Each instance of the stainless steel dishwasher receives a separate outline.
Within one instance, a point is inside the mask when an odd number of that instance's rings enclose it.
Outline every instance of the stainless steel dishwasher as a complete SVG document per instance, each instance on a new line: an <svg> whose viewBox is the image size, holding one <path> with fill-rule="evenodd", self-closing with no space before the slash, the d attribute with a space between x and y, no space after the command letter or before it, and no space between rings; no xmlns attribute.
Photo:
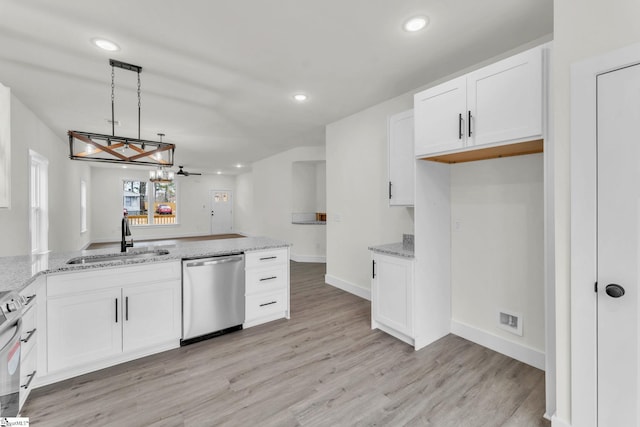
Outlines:
<svg viewBox="0 0 640 427"><path fill-rule="evenodd" d="M231 255L206 258L183 260L182 264L183 320L181 345L189 344L229 332L241 329L245 318L245 287L244 254L235 254Z"/></svg>

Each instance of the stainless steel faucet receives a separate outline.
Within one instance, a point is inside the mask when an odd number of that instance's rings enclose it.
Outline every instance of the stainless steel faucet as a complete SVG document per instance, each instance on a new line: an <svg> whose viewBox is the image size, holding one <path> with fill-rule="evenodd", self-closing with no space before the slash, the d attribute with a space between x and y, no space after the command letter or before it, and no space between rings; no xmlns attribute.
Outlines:
<svg viewBox="0 0 640 427"><path fill-rule="evenodd" d="M126 212L123 216L121 226L121 252L126 252L127 248L134 246L133 239L128 243L126 241L126 236L131 236L127 215Z"/></svg>

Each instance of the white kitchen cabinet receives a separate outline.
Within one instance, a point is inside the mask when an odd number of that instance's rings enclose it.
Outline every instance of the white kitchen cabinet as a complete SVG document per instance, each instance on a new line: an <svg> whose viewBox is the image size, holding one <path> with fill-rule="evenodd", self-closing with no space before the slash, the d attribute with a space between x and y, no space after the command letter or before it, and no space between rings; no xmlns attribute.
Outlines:
<svg viewBox="0 0 640 427"><path fill-rule="evenodd" d="M181 298L181 287L176 285L176 281L167 281L148 285L130 286L123 288L123 352L130 352L146 348L162 342L167 342L181 337Z"/></svg>
<svg viewBox="0 0 640 427"><path fill-rule="evenodd" d="M38 353L37 344L39 331L38 330L37 319L38 311L36 307L38 299L36 297L39 290L44 283L44 278L40 277L30 285L23 289L20 293L25 299L26 303L23 309L20 360L20 377L19 406L21 409L34 386L37 373Z"/></svg>
<svg viewBox="0 0 640 427"><path fill-rule="evenodd" d="M270 250L245 252L245 321L242 327L246 328L282 318L290 318L289 303L290 292L289 267L289 248L279 248Z"/></svg>
<svg viewBox="0 0 640 427"><path fill-rule="evenodd" d="M463 148L466 142L465 124L466 118L466 77L463 76L416 94L414 98L415 146L415 156L422 156L427 154L455 150Z"/></svg>
<svg viewBox="0 0 640 427"><path fill-rule="evenodd" d="M467 122L467 146L478 146L509 141L538 139L542 138L543 126L543 87L542 48L535 48L483 68L467 75L467 109L471 114L471 120Z"/></svg>
<svg viewBox="0 0 640 427"><path fill-rule="evenodd" d="M388 170L389 178L388 182L389 206L413 206L414 202L414 184L415 180L414 129L413 110L409 110L390 116L388 120L388 160L389 158Z"/></svg>
<svg viewBox="0 0 640 427"><path fill-rule="evenodd" d="M420 158L434 154L481 147L491 145L499 145L541 139L543 134L543 52L541 47L537 47L480 69L414 95L415 123L415 155Z"/></svg>
<svg viewBox="0 0 640 427"><path fill-rule="evenodd" d="M414 325L414 259L372 252L372 305L372 329L380 329L401 340L413 346L415 342Z"/></svg>
<svg viewBox="0 0 640 427"><path fill-rule="evenodd" d="M122 327L121 302L121 288L111 288L73 294L49 300L47 325L48 331L48 371L57 371L120 355L122 351Z"/></svg>
<svg viewBox="0 0 640 427"><path fill-rule="evenodd" d="M180 261L157 264L93 270L55 275L47 277L46 317L47 339L46 371L42 383L46 384L165 350L178 347L181 334L181 274Z"/></svg>

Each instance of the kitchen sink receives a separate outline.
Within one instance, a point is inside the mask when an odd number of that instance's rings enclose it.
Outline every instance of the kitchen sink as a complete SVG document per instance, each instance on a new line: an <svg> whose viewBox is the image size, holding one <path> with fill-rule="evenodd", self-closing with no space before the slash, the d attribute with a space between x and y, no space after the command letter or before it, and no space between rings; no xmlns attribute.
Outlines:
<svg viewBox="0 0 640 427"><path fill-rule="evenodd" d="M117 253L101 255L90 255L73 258L66 262L69 264L75 265L76 264L95 263L106 262L121 261L150 258L170 254L169 250L163 249L155 249L157 250L152 250L124 253Z"/></svg>

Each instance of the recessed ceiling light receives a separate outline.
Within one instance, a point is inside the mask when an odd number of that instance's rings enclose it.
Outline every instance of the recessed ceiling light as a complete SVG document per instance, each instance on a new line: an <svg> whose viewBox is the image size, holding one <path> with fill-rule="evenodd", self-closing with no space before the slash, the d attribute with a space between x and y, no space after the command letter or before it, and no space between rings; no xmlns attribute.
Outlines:
<svg viewBox="0 0 640 427"><path fill-rule="evenodd" d="M111 41L105 39L99 38L94 38L91 40L94 45L101 49L112 52L120 50L119 46L115 43Z"/></svg>
<svg viewBox="0 0 640 427"><path fill-rule="evenodd" d="M220 175L223 173L221 171L217 171L217 174Z"/></svg>
<svg viewBox="0 0 640 427"><path fill-rule="evenodd" d="M237 164L236 167L238 168L242 168L242 164Z"/></svg>
<svg viewBox="0 0 640 427"><path fill-rule="evenodd" d="M305 102L308 98L309 97L305 94L301 93L296 93L298 94L293 95L293 99L298 102Z"/></svg>
<svg viewBox="0 0 640 427"><path fill-rule="evenodd" d="M404 23L403 27L405 31L410 32L416 32L421 30L426 27L429 21L426 16L417 16L409 19Z"/></svg>

